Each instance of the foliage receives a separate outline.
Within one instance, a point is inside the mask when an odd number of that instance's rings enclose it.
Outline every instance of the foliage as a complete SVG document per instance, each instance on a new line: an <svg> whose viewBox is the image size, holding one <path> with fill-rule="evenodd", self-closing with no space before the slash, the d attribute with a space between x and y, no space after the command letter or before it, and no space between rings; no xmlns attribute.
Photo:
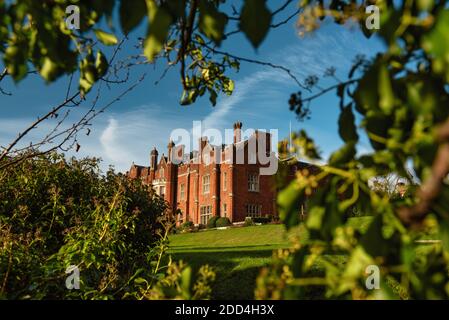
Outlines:
<svg viewBox="0 0 449 320"><path fill-rule="evenodd" d="M193 279L192 268L180 261L176 263L169 262L166 273L164 277L159 279L154 285L140 277L141 282L145 283L146 287L141 288L139 295L139 298L153 300L170 299L199 300L210 299L211 291L209 284L215 280L215 272L207 265L200 266L195 282Z"/></svg>
<svg viewBox="0 0 449 320"><path fill-rule="evenodd" d="M270 217L255 217L252 219L254 223L259 223L264 224L272 222L272 218Z"/></svg>
<svg viewBox="0 0 449 320"><path fill-rule="evenodd" d="M216 224L215 224L217 228L222 227L224 227L232 225L232 224L229 219L230 218L224 217L220 217L216 220Z"/></svg>
<svg viewBox="0 0 449 320"><path fill-rule="evenodd" d="M32 160L28 160L0 173L0 261L1 297L11 299L55 299L68 298L95 299L146 298L142 291L144 281L151 289L166 278L166 266L161 263L167 249L167 238L170 227L164 221L167 207L165 201L156 195L147 187L111 170L103 176L99 172L97 159L67 160L61 155L49 154ZM78 266L80 274L80 290L67 290L65 283L67 275L65 270L70 266ZM172 274L187 267L169 265ZM210 272L205 269L202 282L210 278ZM207 291L203 284L198 292Z"/></svg>
<svg viewBox="0 0 449 320"><path fill-rule="evenodd" d="M246 0L242 5L239 13L224 12L221 7L225 1L217 0L164 1L148 0L124 1L105 0L93 1L82 0L74 2L69 0L48 1L42 2L17 0L0 2L0 52L8 72L15 81L21 81L28 73L32 65L47 82L53 82L61 76L79 70L79 88L82 95L86 94L108 69L108 60L101 48L95 51L94 44L98 41L107 46L119 44L113 22L114 10L118 10L122 32L127 35L145 20L147 24L147 32L142 43L142 51L150 64L158 58L166 58L169 65L180 64L181 80L184 89L181 104L190 104L208 91L211 103L215 106L218 93L232 94L234 83L226 74L227 69L239 70L239 61L225 54L221 59L216 59L215 50L210 44L218 45L229 36L225 31L233 21L238 21L238 28L255 48L261 44L271 27L272 19L276 12L271 12L264 0ZM81 13L79 30L69 28L65 20L71 18L66 12L66 7L76 3ZM112 31L103 31L105 22Z"/></svg>
<svg viewBox="0 0 449 320"><path fill-rule="evenodd" d="M215 228L216 226L216 222L219 218L219 216L214 216L210 218L207 223L206 227L209 228Z"/></svg>
<svg viewBox="0 0 449 320"><path fill-rule="evenodd" d="M244 222L244 226L250 226L254 225L253 219L250 217L246 217Z"/></svg>
<svg viewBox="0 0 449 320"><path fill-rule="evenodd" d="M405 296L412 298L447 298L449 294L449 208L448 204L449 186L446 178L449 172L449 96L448 92L449 70L449 10L447 1L392 0L354 1L332 0L326 3L320 0L306 0L299 3L298 27L300 35L317 29L322 21L333 21L338 24L356 23L367 37L378 36L387 48L373 58L356 57L346 81L340 81L330 68L323 76L331 77L338 82L327 88L318 87L318 76L310 75L302 84L294 78L302 89L290 97L289 104L300 120L311 117L311 102L329 92L335 92L339 100L340 116L336 120L343 145L333 152L319 173L298 171L297 177L281 191L278 198L279 212L288 229L299 224L298 205L308 198L309 213L305 223L310 241L293 248L268 273L281 276L257 296L303 298L312 285L323 286L327 298L396 298ZM122 30L127 34L143 21L148 21L148 31L142 43L142 50L150 64L161 58L167 60L169 66L179 66L183 90L181 105L191 104L207 93L212 104L216 105L218 93L232 94L235 84L226 73L230 70L237 70L242 59L217 49L230 35L243 33L255 48L260 46L273 24L274 17L292 1L286 1L278 10L270 10L265 0L244 0L239 11L232 7L226 12L222 1L214 0L166 1L138 0L131 6L131 1L121 1L118 7ZM108 68L106 56L91 45L97 40L106 45L117 43L116 36L97 27L101 20L110 18L117 1L78 1L84 15L80 31L68 30L64 22L67 0L41 2L25 1L0 1L0 52L8 72L17 82L26 77L31 65L48 81L53 81L63 74L80 69L79 88L83 96ZM48 205L26 220L8 227L2 220L2 236L16 239L5 243L24 243L31 246L40 246L40 232L58 231L63 227L49 215L53 207ZM410 187L407 197L395 198L371 188L370 179L394 174L406 180ZM420 256L414 254L418 235L415 228L437 227L442 243ZM294 151L311 160L318 160L321 154L305 131L301 131L293 137ZM327 261L324 272L319 278L308 278L308 272L313 260L334 252L345 256L348 263L338 264ZM121 203L122 193L108 194L108 202L98 202L98 214L123 219L121 210L111 204ZM368 291L364 285L365 266L377 264L381 270L381 290ZM352 212L360 212L374 217L365 233L356 232L347 222ZM11 205L1 198L7 211L1 214L11 219L28 217L29 207L26 202ZM374 3L381 10L379 31L366 29L366 7ZM95 232L123 229L101 218L99 223L91 216L85 223ZM68 230L69 243L89 242L90 230L81 228L75 236ZM36 253L13 249L26 261L22 268L28 271L32 263L28 258L40 261ZM363 136L369 141L371 149L361 155L359 146ZM2 256L2 267L16 263L10 255ZM24 280L20 287L24 294L35 289ZM405 295L391 289L399 282L408 291ZM31 201L39 194L39 189L28 187ZM15 228L24 228L20 235L29 234L28 238L16 238ZM236 31L225 31L233 23L239 25ZM59 193L57 184L51 198L58 199ZM30 230L28 220L38 224ZM6 279L21 279L20 273ZM28 184L15 183L20 190ZM59 234L51 241L56 242L63 237ZM50 244L45 250L55 249ZM2 175L14 174L1 171ZM290 273L282 278L287 269Z"/></svg>
<svg viewBox="0 0 449 320"><path fill-rule="evenodd" d="M291 99L290 107L300 117L310 117L310 102L328 92L335 92L340 102L340 115L337 121L343 146L333 153L318 173L298 172L296 178L277 196L281 216L288 229L299 224L297 204L308 198L308 216L305 224L310 235L309 241L283 254L259 280L263 285L257 297L286 298L302 298L307 296L307 288L321 285L327 298L376 298L393 299L406 297L413 298L449 298L449 245L447 241L449 214L447 199L449 187L445 178L449 172L448 154L449 110L447 106L449 99L447 88L449 69L448 59L449 47L445 45L449 31L447 2L402 1L394 4L390 1L375 1L381 12L379 32L362 29L368 37L375 34L385 42L386 49L371 60L358 57L348 75L348 80L324 89L316 86L316 81L308 86L309 92L318 91L307 96L302 92ZM303 1L299 25L302 31L309 31L319 27L321 18L341 23L351 18L363 25L366 2L348 2L335 0L326 5L319 1ZM415 254L418 245L419 231L432 224L437 227L442 243L421 255ZM336 265L330 262L325 263L325 272L319 277L309 277L311 261L336 252L347 257L347 263ZM400 196L390 188L380 189L372 186L373 179L384 179L390 175L400 177L407 184L407 196ZM308 156L312 161L318 157L313 141L302 131L299 139L294 139L294 151ZM365 233L356 232L347 222L351 212L361 212L374 217ZM381 271L381 290L368 290L365 285L367 265L378 265ZM369 141L372 149L362 154L358 152L359 142L363 133ZM399 282L403 291L393 290Z"/></svg>
<svg viewBox="0 0 449 320"><path fill-rule="evenodd" d="M194 223L191 221L188 221L184 222L181 226L181 230L188 231L193 229L194 227Z"/></svg>

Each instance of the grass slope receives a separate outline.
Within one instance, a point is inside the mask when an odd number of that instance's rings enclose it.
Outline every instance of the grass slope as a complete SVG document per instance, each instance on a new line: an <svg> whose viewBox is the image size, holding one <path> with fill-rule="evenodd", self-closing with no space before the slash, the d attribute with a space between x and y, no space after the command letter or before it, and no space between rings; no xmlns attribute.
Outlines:
<svg viewBox="0 0 449 320"><path fill-rule="evenodd" d="M215 268L217 277L213 287L213 299L254 299L255 281L261 267L267 265L270 261L274 249L287 248L290 246L289 236L298 235L302 241L307 241L307 237L300 227L287 233L283 225L263 225L259 226L233 228L222 230L208 230L192 233L177 234L170 237L170 253L175 260L182 260L188 263L196 270L202 265L207 264ZM364 232L371 221L372 217L362 217L360 218L350 218L349 225Z"/></svg>
<svg viewBox="0 0 449 320"><path fill-rule="evenodd" d="M254 295L255 280L261 267L269 263L274 249L289 247L289 241L283 225L263 225L258 226L235 228L223 230L210 230L194 233L177 234L170 237L170 252L174 259L187 261L196 271L202 264L208 264L214 268L218 276L213 286L213 299L252 299Z"/></svg>
<svg viewBox="0 0 449 320"><path fill-rule="evenodd" d="M270 262L273 250L281 248L288 248L290 245L289 236L299 236L301 242L307 242L307 236L301 227L294 229L287 233L283 225L263 225L249 227L233 228L222 230L208 230L192 233L177 234L170 236L170 248L169 252L175 260L183 260L193 267L195 272L201 265L208 264L215 269L217 276L216 280L212 286L212 299L254 299L255 281L259 273L260 268L266 265ZM361 232L365 232L372 221L372 217L349 218L348 224ZM420 255L427 250L431 250L434 245L419 245L416 253ZM336 264L344 264L347 257L339 256L332 256ZM310 294L310 298L322 298L322 292L318 290ZM318 260L315 267L317 273L322 272L322 267ZM436 239L436 234L422 235L423 239L431 238Z"/></svg>

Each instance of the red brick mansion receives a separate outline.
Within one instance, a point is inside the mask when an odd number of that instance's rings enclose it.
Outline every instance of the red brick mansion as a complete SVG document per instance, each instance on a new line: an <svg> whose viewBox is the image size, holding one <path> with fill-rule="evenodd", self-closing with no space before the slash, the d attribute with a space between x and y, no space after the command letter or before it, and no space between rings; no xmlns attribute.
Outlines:
<svg viewBox="0 0 449 320"><path fill-rule="evenodd" d="M210 217L215 216L227 217L232 222L242 222L247 217L276 216L276 189L273 175L260 175L260 169L267 166L257 159L251 159L251 153L249 149L252 142L258 152L263 148L267 155L271 154L271 133L256 131L247 140L241 141L241 134L242 122L234 123L234 132L233 143L225 145L218 149L211 145L206 136L200 139L198 152L191 152L189 156L182 161L174 161L175 155L184 151L171 141L168 145L168 156L163 155L158 159L158 151L154 148L150 154L150 167L132 164L128 176L133 179L141 179L143 183L152 185L156 192L167 200L174 210L178 210L183 214L179 218L179 223L191 221L195 224L206 224ZM261 144L259 137L264 137L265 143ZM240 151L244 158L237 159Z"/></svg>

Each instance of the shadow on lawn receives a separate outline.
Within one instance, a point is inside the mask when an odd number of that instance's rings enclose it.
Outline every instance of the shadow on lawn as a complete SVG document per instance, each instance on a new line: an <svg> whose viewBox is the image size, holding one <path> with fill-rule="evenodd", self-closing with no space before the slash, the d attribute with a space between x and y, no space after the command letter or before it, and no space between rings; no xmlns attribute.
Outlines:
<svg viewBox="0 0 449 320"><path fill-rule="evenodd" d="M208 247L191 248L193 251L183 251L170 254L176 260L182 260L191 265L195 273L202 265L207 264L214 268L217 277L212 285L212 299L222 299L226 300L241 299L253 299L256 280L261 267L267 264L272 255L273 249L255 249L261 246L254 246L255 250L248 250L251 246L240 246L236 247ZM231 249L235 251L220 251L224 248ZM244 247L246 250L239 250ZM245 267L246 263L249 266Z"/></svg>
<svg viewBox="0 0 449 320"><path fill-rule="evenodd" d="M259 251L270 250L274 250L278 248L282 248L286 246L280 243L281 244L264 244L258 245L236 246L212 246L204 247L200 246L184 245L177 245L172 248L174 254L182 253L201 252L201 251L208 252L217 252L219 253L224 250L227 252L232 251L236 252L238 250L239 253L241 249L251 249L249 251Z"/></svg>

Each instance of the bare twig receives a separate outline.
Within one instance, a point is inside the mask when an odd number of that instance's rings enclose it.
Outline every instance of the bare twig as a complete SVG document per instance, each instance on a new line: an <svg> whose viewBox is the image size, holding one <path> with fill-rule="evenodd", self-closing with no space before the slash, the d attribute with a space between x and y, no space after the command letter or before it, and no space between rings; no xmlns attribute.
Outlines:
<svg viewBox="0 0 449 320"><path fill-rule="evenodd" d="M303 89L310 91L310 89L304 86L299 80L293 73L291 70L283 66L274 64L273 63L259 60L253 59L237 56L228 52L221 51L211 47L205 44L204 46L215 54L227 56L229 57L237 60L255 64L266 66L268 66L275 69L279 69L283 71L289 75L297 84L297 85Z"/></svg>

